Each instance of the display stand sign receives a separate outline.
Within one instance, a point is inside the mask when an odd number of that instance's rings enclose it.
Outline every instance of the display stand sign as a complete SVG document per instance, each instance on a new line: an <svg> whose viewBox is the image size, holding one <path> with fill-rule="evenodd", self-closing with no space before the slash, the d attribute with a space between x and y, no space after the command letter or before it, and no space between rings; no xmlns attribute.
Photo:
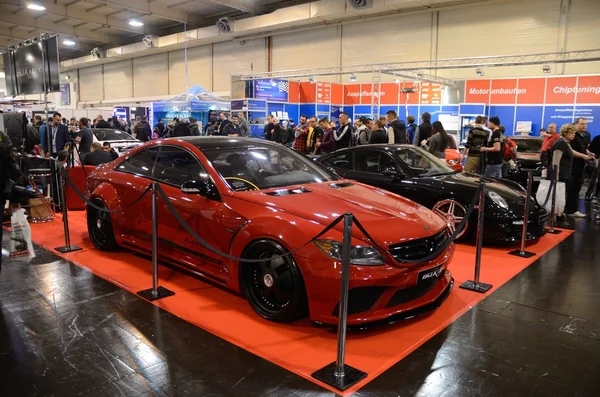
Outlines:
<svg viewBox="0 0 600 397"><path fill-rule="evenodd" d="M260 99L264 99L272 101L288 102L289 86L289 82L285 80L269 79L263 79L254 81L254 97Z"/></svg>
<svg viewBox="0 0 600 397"><path fill-rule="evenodd" d="M61 106L68 106L71 104L70 89L70 83L61 83L60 86L60 100Z"/></svg>

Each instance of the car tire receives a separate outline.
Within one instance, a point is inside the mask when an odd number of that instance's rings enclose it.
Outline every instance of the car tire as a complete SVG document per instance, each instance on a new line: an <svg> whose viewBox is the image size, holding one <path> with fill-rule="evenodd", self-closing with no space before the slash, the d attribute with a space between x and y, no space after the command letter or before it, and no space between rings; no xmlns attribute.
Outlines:
<svg viewBox="0 0 600 397"><path fill-rule="evenodd" d="M87 218L88 234L94 245L94 246L102 251L116 251L119 247L115 238L114 231L109 213L100 211L88 205L87 208ZM99 198L95 198L90 201L98 207L105 209L107 208L104 202Z"/></svg>
<svg viewBox="0 0 600 397"><path fill-rule="evenodd" d="M284 258L272 260L268 258L285 254L289 251L273 240L258 240L249 245L244 251L243 258L255 260L265 258L265 262L241 262L240 267L240 282L241 288L251 306L259 315L268 320L282 323L295 321L304 318L308 315L308 301L305 286L301 272L293 257L289 255Z"/></svg>
<svg viewBox="0 0 600 397"><path fill-rule="evenodd" d="M457 221L456 218L462 218L466 214L467 206L461 202L453 198L443 198L434 203L432 207L432 211L441 217L449 227L451 233L454 233L454 227L458 226L460 220ZM464 229L456 238L457 241L469 241L472 237L474 229L472 219L468 219Z"/></svg>

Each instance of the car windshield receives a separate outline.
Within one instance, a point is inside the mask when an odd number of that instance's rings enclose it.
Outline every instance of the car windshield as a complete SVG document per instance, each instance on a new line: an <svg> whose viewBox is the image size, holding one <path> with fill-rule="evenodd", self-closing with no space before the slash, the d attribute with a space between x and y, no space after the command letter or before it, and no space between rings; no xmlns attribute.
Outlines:
<svg viewBox="0 0 600 397"><path fill-rule="evenodd" d="M420 177L443 175L454 173L456 172L443 161L434 156L422 149L414 147L404 147L393 152L416 176L422 176Z"/></svg>
<svg viewBox="0 0 600 397"><path fill-rule="evenodd" d="M111 129L92 129L93 133L100 142L109 141L137 141L134 137L127 133L123 131Z"/></svg>
<svg viewBox="0 0 600 397"><path fill-rule="evenodd" d="M541 151L543 140L541 139L514 139L517 146L517 152L524 153L540 153Z"/></svg>
<svg viewBox="0 0 600 397"><path fill-rule="evenodd" d="M319 183L338 179L305 156L283 146L262 145L258 143L250 146L226 147L202 150L205 155L232 190L239 192L275 188L301 184Z"/></svg>

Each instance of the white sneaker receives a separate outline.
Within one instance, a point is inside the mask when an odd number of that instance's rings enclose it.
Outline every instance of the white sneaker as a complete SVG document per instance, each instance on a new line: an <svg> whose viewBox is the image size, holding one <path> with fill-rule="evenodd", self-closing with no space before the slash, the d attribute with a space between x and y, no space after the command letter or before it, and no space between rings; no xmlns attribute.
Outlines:
<svg viewBox="0 0 600 397"><path fill-rule="evenodd" d="M570 217L575 218L584 218L588 215L582 213L578 211L572 214L569 214Z"/></svg>

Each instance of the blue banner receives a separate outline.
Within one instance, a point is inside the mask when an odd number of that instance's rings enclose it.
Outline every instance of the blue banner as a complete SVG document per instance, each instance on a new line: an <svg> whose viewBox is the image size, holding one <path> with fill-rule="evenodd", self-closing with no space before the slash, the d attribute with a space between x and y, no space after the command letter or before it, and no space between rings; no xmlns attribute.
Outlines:
<svg viewBox="0 0 600 397"><path fill-rule="evenodd" d="M258 80L254 81L254 98L265 99L271 101L275 101L288 102L289 82L285 80L271 79L265 79L263 80Z"/></svg>
<svg viewBox="0 0 600 397"><path fill-rule="evenodd" d="M248 108L248 101L246 100L234 100L232 101L231 102L231 110L247 110Z"/></svg>
<svg viewBox="0 0 600 397"><path fill-rule="evenodd" d="M549 123L556 123L558 130L564 124L571 123L573 122L574 112L574 106L545 106L543 125L546 129Z"/></svg>
<svg viewBox="0 0 600 397"><path fill-rule="evenodd" d="M587 123L587 131L589 131L592 136L600 135L600 106L577 105L575 112L575 117L577 118L582 117L586 119Z"/></svg>

